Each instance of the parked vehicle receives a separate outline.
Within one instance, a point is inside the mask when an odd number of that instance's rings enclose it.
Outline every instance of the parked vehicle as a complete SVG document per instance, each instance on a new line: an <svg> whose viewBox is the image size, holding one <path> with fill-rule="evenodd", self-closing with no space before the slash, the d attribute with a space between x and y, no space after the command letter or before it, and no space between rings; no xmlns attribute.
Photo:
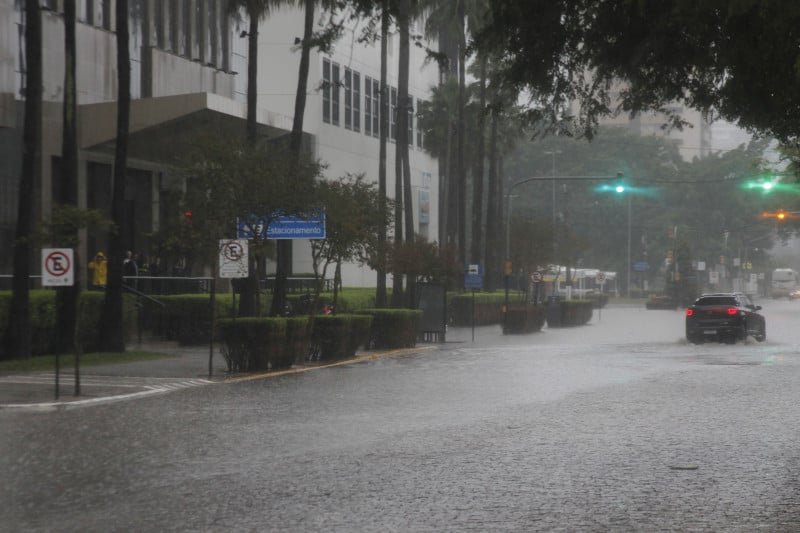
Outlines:
<svg viewBox="0 0 800 533"><path fill-rule="evenodd" d="M775 270L772 272L771 283L771 294L772 298L782 298L791 297L792 292L800 288L800 279L797 272L795 270L788 268L780 268Z"/></svg>
<svg viewBox="0 0 800 533"><path fill-rule="evenodd" d="M763 308L753 304L752 300L744 293L719 293L701 295L686 311L685 323L687 340L691 343L698 344L710 340L723 341L731 343L744 339L749 335L753 336L759 342L766 340L766 322L764 317L757 312Z"/></svg>

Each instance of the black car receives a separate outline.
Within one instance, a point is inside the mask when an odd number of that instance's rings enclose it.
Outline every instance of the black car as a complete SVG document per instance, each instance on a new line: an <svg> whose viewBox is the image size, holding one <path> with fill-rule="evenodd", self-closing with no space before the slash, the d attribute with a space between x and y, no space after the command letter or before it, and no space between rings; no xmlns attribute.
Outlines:
<svg viewBox="0 0 800 533"><path fill-rule="evenodd" d="M691 343L702 343L708 340L732 342L743 340L749 335L753 336L759 342L766 340L766 327L765 318L758 312L762 307L754 305L750 298L742 293L702 294L686 311L686 338Z"/></svg>

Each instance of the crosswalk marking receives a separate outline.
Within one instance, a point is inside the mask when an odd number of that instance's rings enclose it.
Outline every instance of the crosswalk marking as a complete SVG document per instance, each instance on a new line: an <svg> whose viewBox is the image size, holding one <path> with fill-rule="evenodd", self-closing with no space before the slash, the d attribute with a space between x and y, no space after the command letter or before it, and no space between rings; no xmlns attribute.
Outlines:
<svg viewBox="0 0 800 533"><path fill-rule="evenodd" d="M0 404L0 408L9 408L41 410L56 409L66 409L130 399L187 389L211 384L215 381L201 378L188 379L170 378L105 376L97 375L81 375L81 387L104 387L116 389L131 389L132 392L75 400L37 403L29 404ZM35 385L52 386L55 381L55 373L44 372L33 374L6 375L0 376L0 385L5 384ZM59 379L62 386L67 386L74 381L74 374L60 374Z"/></svg>

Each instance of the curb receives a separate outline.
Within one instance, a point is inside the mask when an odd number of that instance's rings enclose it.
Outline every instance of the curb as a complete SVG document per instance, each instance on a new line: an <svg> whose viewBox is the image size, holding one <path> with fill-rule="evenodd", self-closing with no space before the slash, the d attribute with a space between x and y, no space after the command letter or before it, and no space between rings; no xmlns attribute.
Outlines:
<svg viewBox="0 0 800 533"><path fill-rule="evenodd" d="M435 346L421 346L423 347L404 348L379 352L370 352L352 358L319 365L291 368L274 372L267 371L247 374L243 376L231 377L225 378L224 383L236 383L283 376L286 375L302 373L314 370L348 365L366 361L377 360L385 358L428 352L436 348Z"/></svg>
<svg viewBox="0 0 800 533"><path fill-rule="evenodd" d="M434 350L436 346L426 346L365 353L352 358L319 365L297 367L274 372L261 372L211 381L202 384L202 386L245 382L307 372L315 370L335 367L392 357L422 353ZM169 393L179 389L163 387L159 387L132 393L70 401L54 401L20 404L0 404L0 411L34 411L45 412L58 411L124 401L132 399Z"/></svg>

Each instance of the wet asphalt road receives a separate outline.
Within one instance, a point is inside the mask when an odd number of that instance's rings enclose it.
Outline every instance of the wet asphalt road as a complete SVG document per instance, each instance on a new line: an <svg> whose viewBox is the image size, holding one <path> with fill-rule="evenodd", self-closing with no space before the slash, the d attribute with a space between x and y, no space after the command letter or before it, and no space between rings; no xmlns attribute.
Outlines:
<svg viewBox="0 0 800 533"><path fill-rule="evenodd" d="M650 531L800 531L800 430L800 302L764 301L769 337L766 343L687 345L683 339L683 314L672 311L645 311L641 308L609 308L585 327L503 337L496 328L478 328L474 344L469 330L452 331L441 350L269 379L188 389L163 396L61 412L0 412L0 530L5 531Z"/></svg>

